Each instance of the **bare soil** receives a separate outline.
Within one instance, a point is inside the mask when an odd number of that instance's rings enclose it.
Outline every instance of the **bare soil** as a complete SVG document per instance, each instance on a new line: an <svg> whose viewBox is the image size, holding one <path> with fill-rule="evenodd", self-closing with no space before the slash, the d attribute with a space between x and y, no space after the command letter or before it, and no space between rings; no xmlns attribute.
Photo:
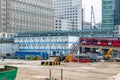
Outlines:
<svg viewBox="0 0 120 80"><path fill-rule="evenodd" d="M52 78L59 80L61 80L61 69L63 69L63 80L120 80L120 62L103 62L87 63L72 63L74 62L68 63L61 63L61 65L59 66L45 66L41 65L41 61L40 60L36 61L17 60L9 60L11 59L8 60L0 61L0 66L1 68L5 66L3 65L9 65L18 67L18 71L17 75L16 80L44 80L48 78L49 78L49 71L51 70L52 75L51 73Z"/></svg>

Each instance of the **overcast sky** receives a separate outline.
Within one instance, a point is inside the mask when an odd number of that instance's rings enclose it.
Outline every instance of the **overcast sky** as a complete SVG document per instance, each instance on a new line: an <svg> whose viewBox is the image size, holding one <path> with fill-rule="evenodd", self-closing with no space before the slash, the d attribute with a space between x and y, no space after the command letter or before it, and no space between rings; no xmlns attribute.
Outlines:
<svg viewBox="0 0 120 80"><path fill-rule="evenodd" d="M97 23L101 22L101 12L102 14L101 9L102 0L82 0L83 8L85 7L85 21L86 21L90 22L91 14L91 5L93 5L95 17L96 24Z"/></svg>

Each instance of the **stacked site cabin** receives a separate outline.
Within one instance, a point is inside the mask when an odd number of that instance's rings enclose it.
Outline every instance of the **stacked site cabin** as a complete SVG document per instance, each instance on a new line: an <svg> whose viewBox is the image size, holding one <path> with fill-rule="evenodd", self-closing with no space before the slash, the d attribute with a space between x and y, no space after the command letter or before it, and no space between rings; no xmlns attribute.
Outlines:
<svg viewBox="0 0 120 80"><path fill-rule="evenodd" d="M72 44L79 40L78 37L72 36L64 36L56 35L52 36L54 35L42 36L36 36L38 35L31 36L30 34L28 35L22 35L16 36L14 40L15 44L18 44L19 46L19 51L22 52L44 52L48 54L50 56L57 56L61 54L69 54Z"/></svg>

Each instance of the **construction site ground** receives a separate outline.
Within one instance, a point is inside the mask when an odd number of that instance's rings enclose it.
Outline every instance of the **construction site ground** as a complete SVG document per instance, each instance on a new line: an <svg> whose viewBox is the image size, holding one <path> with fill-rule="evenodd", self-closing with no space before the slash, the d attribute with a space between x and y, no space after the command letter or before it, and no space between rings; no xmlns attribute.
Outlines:
<svg viewBox="0 0 120 80"><path fill-rule="evenodd" d="M63 61L59 67L59 65L57 66L45 66L41 65L41 60L36 61L22 60L5 59L4 61L0 60L0 67L4 67L4 65L7 65L14 66L18 67L18 71L17 75L16 80L47 80L48 77L49 79L49 71L50 69L52 73L52 77L55 78L57 79L55 80L62 80L60 79L61 77L61 69L63 69L63 80L120 80L120 62L102 62L86 63L72 63L74 62L67 63L63 63Z"/></svg>

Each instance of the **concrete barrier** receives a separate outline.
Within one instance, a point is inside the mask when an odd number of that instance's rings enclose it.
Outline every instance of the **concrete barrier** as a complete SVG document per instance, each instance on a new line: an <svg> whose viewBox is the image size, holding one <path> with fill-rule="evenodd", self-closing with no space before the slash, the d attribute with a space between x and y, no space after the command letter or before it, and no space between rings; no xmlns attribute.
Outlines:
<svg viewBox="0 0 120 80"><path fill-rule="evenodd" d="M41 65L47 66L51 66L60 65L60 62L50 61L44 61L46 62L41 62Z"/></svg>

